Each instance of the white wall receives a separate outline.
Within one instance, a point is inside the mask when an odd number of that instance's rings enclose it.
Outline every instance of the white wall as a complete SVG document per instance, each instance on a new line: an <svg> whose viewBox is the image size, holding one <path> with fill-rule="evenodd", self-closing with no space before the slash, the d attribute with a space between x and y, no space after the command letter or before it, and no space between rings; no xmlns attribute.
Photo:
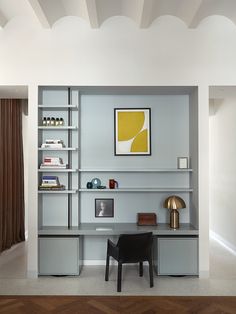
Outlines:
<svg viewBox="0 0 236 314"><path fill-rule="evenodd" d="M29 152L28 147L29 149L28 140L28 107L27 100L23 100L22 102L23 107L22 122L22 133L23 141L24 161L24 186L25 206L25 230L26 238L28 235L28 156Z"/></svg>
<svg viewBox="0 0 236 314"><path fill-rule="evenodd" d="M155 20L150 28L140 30L134 22L124 17L116 17L106 20L100 29L93 29L83 20L73 17L62 18L49 30L44 29L38 24L33 25L26 17L20 16L12 19L0 33L0 85L11 85L24 84L29 85L29 119L28 124L30 132L29 143L30 150L29 167L29 222L29 253L28 270L35 273L37 268L37 149L35 145L37 138L37 114L36 110L37 100L37 85L55 85L59 84L74 85L199 85L200 112L199 119L199 181L200 185L199 196L199 225L201 233L200 242L200 271L205 272L209 271L208 254L208 182L206 174L208 167L208 85L236 85L236 78L235 74L236 66L236 27L231 21L223 17L211 17L206 19L195 29L188 29L184 23L175 17L166 16Z"/></svg>
<svg viewBox="0 0 236 314"><path fill-rule="evenodd" d="M236 154L236 142L235 142L236 126L235 120L236 114L236 87L233 95L231 92L223 98L219 99L215 99L210 102L210 107L211 111L210 118L210 186L210 228L220 240L236 251L236 230L235 225L236 217L236 213L234 201L235 196L236 178L235 174L236 170L235 158Z"/></svg>

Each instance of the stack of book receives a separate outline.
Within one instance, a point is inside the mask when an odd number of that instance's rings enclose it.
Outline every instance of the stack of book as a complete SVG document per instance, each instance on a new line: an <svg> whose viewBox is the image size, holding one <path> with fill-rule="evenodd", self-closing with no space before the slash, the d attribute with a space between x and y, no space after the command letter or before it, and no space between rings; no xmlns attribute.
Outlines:
<svg viewBox="0 0 236 314"><path fill-rule="evenodd" d="M40 190L65 190L65 186L60 184L59 180L57 176L43 176L42 179L42 181L39 187Z"/></svg>
<svg viewBox="0 0 236 314"><path fill-rule="evenodd" d="M64 144L63 141L64 140L62 140L47 139L46 138L45 143L44 142L41 146L41 148L61 149L66 146Z"/></svg>
<svg viewBox="0 0 236 314"><path fill-rule="evenodd" d="M63 163L63 159L59 157L54 157L48 156L50 157L45 157L43 158L43 162L40 166L40 169L57 168L58 169L66 169L68 165Z"/></svg>

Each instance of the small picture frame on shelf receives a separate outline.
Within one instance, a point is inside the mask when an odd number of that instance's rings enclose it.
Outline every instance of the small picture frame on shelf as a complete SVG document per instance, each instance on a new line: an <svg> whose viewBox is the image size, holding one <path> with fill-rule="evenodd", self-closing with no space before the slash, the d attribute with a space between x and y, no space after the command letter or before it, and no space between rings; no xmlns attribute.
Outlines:
<svg viewBox="0 0 236 314"><path fill-rule="evenodd" d="M95 199L95 217L100 218L109 218L114 217L114 199Z"/></svg>
<svg viewBox="0 0 236 314"><path fill-rule="evenodd" d="M178 157L177 160L177 165L178 169L188 169L189 165L188 164L188 157Z"/></svg>

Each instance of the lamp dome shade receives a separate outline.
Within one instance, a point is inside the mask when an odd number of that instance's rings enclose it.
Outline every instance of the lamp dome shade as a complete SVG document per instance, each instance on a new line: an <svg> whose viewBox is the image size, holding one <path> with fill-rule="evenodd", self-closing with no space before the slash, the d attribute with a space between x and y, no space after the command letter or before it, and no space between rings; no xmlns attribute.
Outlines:
<svg viewBox="0 0 236 314"><path fill-rule="evenodd" d="M186 206L185 201L181 198L177 196L173 195L171 196L169 196L164 202L164 208L173 209L177 209L186 208Z"/></svg>

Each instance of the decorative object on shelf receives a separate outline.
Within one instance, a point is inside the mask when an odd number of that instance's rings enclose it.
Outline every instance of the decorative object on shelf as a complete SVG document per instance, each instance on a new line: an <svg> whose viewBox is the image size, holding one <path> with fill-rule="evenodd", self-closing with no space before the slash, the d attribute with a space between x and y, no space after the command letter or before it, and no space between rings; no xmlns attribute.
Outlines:
<svg viewBox="0 0 236 314"><path fill-rule="evenodd" d="M59 179L57 176L43 176L42 179L41 183L39 187L39 190L65 190L65 186L60 184Z"/></svg>
<svg viewBox="0 0 236 314"><path fill-rule="evenodd" d="M99 187L100 185L101 187L101 180L98 178L94 178L91 180L92 184L92 188L95 189Z"/></svg>
<svg viewBox="0 0 236 314"><path fill-rule="evenodd" d="M170 209L170 228L177 229L179 228L179 214L178 209L185 208L186 208L186 205L184 200L178 196L174 195L170 196L164 201L164 208Z"/></svg>
<svg viewBox="0 0 236 314"><path fill-rule="evenodd" d="M62 118L47 117L43 117L42 121L42 125L45 126L63 126L64 124L64 119Z"/></svg>
<svg viewBox="0 0 236 314"><path fill-rule="evenodd" d="M114 121L115 123L114 128L115 140L114 138L115 148L115 155L151 155L151 108L114 108Z"/></svg>
<svg viewBox="0 0 236 314"><path fill-rule="evenodd" d="M56 118L55 125L55 126L59 126L60 125L59 118Z"/></svg>
<svg viewBox="0 0 236 314"><path fill-rule="evenodd" d="M156 226L157 224L157 217L155 213L138 213L138 219L137 224L140 226L146 226L144 225L151 226Z"/></svg>
<svg viewBox="0 0 236 314"><path fill-rule="evenodd" d="M93 187L93 183L91 182L87 182L86 186L88 189L92 189Z"/></svg>
<svg viewBox="0 0 236 314"><path fill-rule="evenodd" d="M42 144L41 147L42 148L49 148L60 149L64 147L65 147L63 140L46 139L45 141L46 142Z"/></svg>
<svg viewBox="0 0 236 314"><path fill-rule="evenodd" d="M117 181L113 179L109 179L109 188L112 189L118 188L118 182Z"/></svg>
<svg viewBox="0 0 236 314"><path fill-rule="evenodd" d="M187 169L189 167L188 164L188 157L178 157L177 159L177 163L178 169Z"/></svg>
<svg viewBox="0 0 236 314"><path fill-rule="evenodd" d="M95 217L114 217L114 199L95 199Z"/></svg>
<svg viewBox="0 0 236 314"><path fill-rule="evenodd" d="M101 186L103 185L99 186L98 185L97 189L106 189L106 186Z"/></svg>
<svg viewBox="0 0 236 314"><path fill-rule="evenodd" d="M47 126L47 120L45 116L42 121L42 125L45 126Z"/></svg>

